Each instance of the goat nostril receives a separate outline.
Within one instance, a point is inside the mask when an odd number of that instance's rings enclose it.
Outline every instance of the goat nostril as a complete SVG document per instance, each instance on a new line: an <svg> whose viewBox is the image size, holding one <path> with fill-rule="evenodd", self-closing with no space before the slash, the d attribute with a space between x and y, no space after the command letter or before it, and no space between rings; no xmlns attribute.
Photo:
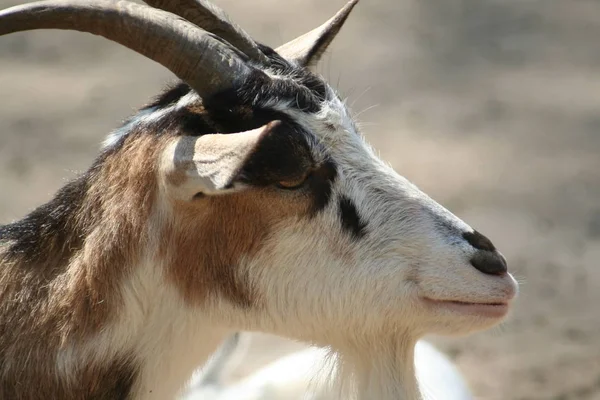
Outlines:
<svg viewBox="0 0 600 400"><path fill-rule="evenodd" d="M463 232L462 236L471 246L478 250L495 251L495 247L491 241L485 236L478 232L479 231L474 230L473 232Z"/></svg>
<svg viewBox="0 0 600 400"><path fill-rule="evenodd" d="M496 251L482 251L480 250L471 258L470 263L479 271L489 275L501 275L507 273L507 264L505 259L502 254Z"/></svg>

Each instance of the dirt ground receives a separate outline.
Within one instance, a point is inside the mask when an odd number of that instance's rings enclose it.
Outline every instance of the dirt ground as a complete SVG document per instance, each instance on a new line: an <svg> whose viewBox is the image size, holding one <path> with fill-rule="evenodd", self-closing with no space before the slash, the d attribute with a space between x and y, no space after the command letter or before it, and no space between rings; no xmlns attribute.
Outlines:
<svg viewBox="0 0 600 400"><path fill-rule="evenodd" d="M362 0L319 70L351 100L368 138L396 170L486 235L503 251L521 284L521 294L511 320L496 330L465 338L433 338L457 361L479 399L600 399L600 40L600 3L596 0ZM173 77L163 68L115 44L86 34L44 31L0 37L0 222L14 220L49 198L67 180L90 164L104 136ZM343 2L338 0L222 0L217 3L265 44L278 45L329 17ZM17 3L13 0L0 0L2 8ZM264 347L256 346L255 353L267 357Z"/></svg>

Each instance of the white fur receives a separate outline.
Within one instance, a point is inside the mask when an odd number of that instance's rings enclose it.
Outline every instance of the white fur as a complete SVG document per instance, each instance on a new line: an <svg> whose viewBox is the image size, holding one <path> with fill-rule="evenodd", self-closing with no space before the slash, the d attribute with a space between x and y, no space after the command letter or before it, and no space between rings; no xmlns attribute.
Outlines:
<svg viewBox="0 0 600 400"><path fill-rule="evenodd" d="M312 347L292 353L280 358L239 381L229 384L223 382L231 371L244 361L239 355L231 352L217 355L217 361L222 375L216 379L212 377L209 382L202 382L203 375L199 374L193 381L189 391L181 400L323 400L335 398L329 386L332 366L326 363L331 360L328 350ZM418 341L415 350L415 367L418 384L424 400L471 400L473 397L459 371L448 358L428 342ZM220 358L238 357L231 365L227 365ZM213 370L212 375L217 375Z"/></svg>

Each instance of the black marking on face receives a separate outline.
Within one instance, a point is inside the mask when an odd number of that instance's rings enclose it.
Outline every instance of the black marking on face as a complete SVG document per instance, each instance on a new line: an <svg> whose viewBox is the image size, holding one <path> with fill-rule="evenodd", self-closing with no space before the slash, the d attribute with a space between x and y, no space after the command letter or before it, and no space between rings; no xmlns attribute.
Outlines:
<svg viewBox="0 0 600 400"><path fill-rule="evenodd" d="M222 115L234 112L239 107L250 107L254 110L269 108L271 104L283 104L287 108L292 108L309 113L317 113L320 109L324 99L321 92L315 92L315 88L319 88L318 82L319 78L302 76L285 79L273 79L261 70L254 70L239 87L229 89L205 99L205 106L209 112ZM324 82L321 86L324 88Z"/></svg>
<svg viewBox="0 0 600 400"><path fill-rule="evenodd" d="M316 215L320 211L324 209L329 204L332 193L332 187L337 176L337 169L332 160L326 160L314 171L312 173L308 179L308 183L313 199L312 215Z"/></svg>
<svg viewBox="0 0 600 400"><path fill-rule="evenodd" d="M475 230L472 232L464 232L462 236L468 243L476 249L480 250L489 251L496 251L495 247L491 241L486 237L477 231Z"/></svg>
<svg viewBox="0 0 600 400"><path fill-rule="evenodd" d="M306 175L306 171L310 170L314 163L309 146L306 140L306 134L301 127L289 119L279 122L270 124L267 128L254 151L245 162L237 180L254 186L265 186L272 185L280 181L293 180Z"/></svg>
<svg viewBox="0 0 600 400"><path fill-rule="evenodd" d="M349 233L355 239L361 239L365 234L366 224L362 221L354 204L348 197L342 195L339 199L339 214L341 221L343 230Z"/></svg>

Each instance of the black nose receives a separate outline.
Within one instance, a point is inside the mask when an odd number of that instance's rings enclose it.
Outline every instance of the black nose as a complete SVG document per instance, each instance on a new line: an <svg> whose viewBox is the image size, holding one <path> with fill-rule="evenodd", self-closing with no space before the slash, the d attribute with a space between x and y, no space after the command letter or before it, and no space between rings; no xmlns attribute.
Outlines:
<svg viewBox="0 0 600 400"><path fill-rule="evenodd" d="M471 259L470 262L476 269L486 274L493 275L501 275L507 273L507 264L505 259L499 252L495 251L492 252L488 251L483 251L479 250Z"/></svg>
<svg viewBox="0 0 600 400"><path fill-rule="evenodd" d="M471 259L470 262L476 269L486 274L493 275L500 275L507 272L507 264L505 259L495 248L492 242L488 238L476 231L463 233L463 238L472 246L478 250Z"/></svg>
<svg viewBox="0 0 600 400"><path fill-rule="evenodd" d="M466 232L462 235L465 240L475 248L479 250L491 251L495 251L495 248L492 242L486 237L477 231L475 230L472 232Z"/></svg>

